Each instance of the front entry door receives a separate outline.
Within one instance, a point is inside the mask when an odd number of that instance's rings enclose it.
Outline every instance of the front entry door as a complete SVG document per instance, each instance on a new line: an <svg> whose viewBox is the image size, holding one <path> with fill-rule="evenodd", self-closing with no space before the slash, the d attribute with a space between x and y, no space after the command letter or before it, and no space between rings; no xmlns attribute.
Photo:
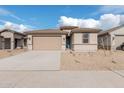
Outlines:
<svg viewBox="0 0 124 93"><path fill-rule="evenodd" d="M11 40L12 39L8 38L3 39L5 40L5 44L4 45L5 49L11 49Z"/></svg>
<svg viewBox="0 0 124 93"><path fill-rule="evenodd" d="M67 49L71 49L71 38L72 37L68 36L66 38L66 47Z"/></svg>

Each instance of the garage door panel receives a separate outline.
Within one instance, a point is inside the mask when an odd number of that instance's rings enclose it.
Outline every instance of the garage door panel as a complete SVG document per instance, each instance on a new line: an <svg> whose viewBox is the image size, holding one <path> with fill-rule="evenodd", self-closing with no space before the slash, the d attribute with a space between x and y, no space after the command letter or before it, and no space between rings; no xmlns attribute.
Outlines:
<svg viewBox="0 0 124 93"><path fill-rule="evenodd" d="M61 48L61 37L33 37L33 49L36 50L60 50Z"/></svg>

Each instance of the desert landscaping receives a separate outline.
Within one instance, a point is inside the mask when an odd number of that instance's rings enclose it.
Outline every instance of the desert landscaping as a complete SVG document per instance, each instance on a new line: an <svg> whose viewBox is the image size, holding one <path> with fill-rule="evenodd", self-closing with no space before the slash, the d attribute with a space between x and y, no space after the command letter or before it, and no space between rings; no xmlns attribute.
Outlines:
<svg viewBox="0 0 124 93"><path fill-rule="evenodd" d="M74 52L70 50L68 50L63 52L62 51L61 58L61 70L68 71L79 71L83 70L81 71L88 70L103 70L101 71L108 70L124 70L124 51L118 51L120 50L113 52L105 50L99 50L96 52L90 52L86 53L82 52ZM13 50L1 50L0 53L0 59L3 58L11 56L17 55L19 54L28 51L25 49L17 49Z"/></svg>
<svg viewBox="0 0 124 93"><path fill-rule="evenodd" d="M12 50L0 50L0 59L3 58L16 55L24 52L28 50L25 49L16 49Z"/></svg>
<svg viewBox="0 0 124 93"><path fill-rule="evenodd" d="M82 70L124 70L124 51L117 51L113 52L104 50L99 50L95 53L76 53L72 51L67 51L62 53L61 64L61 70L77 70L75 71Z"/></svg>

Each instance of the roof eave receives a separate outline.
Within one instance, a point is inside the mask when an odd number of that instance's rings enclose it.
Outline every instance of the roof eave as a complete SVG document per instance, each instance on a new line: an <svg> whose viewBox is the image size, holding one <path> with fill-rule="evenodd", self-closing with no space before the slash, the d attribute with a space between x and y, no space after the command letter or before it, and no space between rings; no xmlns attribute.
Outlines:
<svg viewBox="0 0 124 93"><path fill-rule="evenodd" d="M10 29L4 29L0 31L0 33L4 32L5 31L9 31L15 34L25 35L24 36L26 35L24 34Z"/></svg>
<svg viewBox="0 0 124 93"><path fill-rule="evenodd" d="M36 34L65 34L65 35L69 33L64 32L60 33L62 32L28 32L25 34L29 35Z"/></svg>

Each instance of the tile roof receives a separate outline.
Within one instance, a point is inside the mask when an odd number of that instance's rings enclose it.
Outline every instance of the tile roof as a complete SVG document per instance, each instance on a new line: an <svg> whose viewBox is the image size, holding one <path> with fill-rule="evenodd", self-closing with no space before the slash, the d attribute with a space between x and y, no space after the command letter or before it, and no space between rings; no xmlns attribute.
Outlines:
<svg viewBox="0 0 124 93"><path fill-rule="evenodd" d="M39 34L37 33L42 34L67 34L67 32L59 30L60 29L45 29L43 30L35 30L24 32L27 34L37 34L35 33Z"/></svg>
<svg viewBox="0 0 124 93"><path fill-rule="evenodd" d="M101 31L101 29L88 28L74 28L76 29L72 29L71 33L80 33L84 32L91 33L97 33Z"/></svg>
<svg viewBox="0 0 124 93"><path fill-rule="evenodd" d="M75 28L78 28L78 26L62 26L61 25L60 30L71 30Z"/></svg>

